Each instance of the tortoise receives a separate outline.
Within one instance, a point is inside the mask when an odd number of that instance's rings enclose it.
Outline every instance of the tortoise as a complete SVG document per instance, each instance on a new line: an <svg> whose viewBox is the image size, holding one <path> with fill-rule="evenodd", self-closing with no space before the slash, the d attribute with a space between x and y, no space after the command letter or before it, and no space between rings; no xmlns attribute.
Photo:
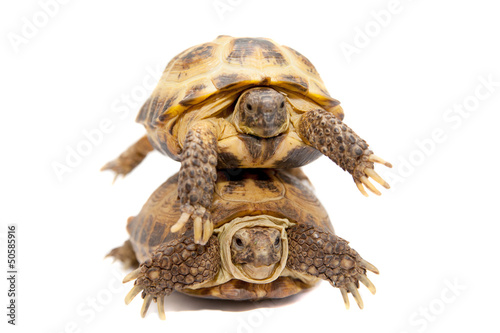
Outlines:
<svg viewBox="0 0 500 333"><path fill-rule="evenodd" d="M366 275L368 270L378 274L377 268L365 260L341 238L337 236L324 208L316 197L307 178L300 169L240 169L234 170L220 169L217 173L213 204L210 208L215 229L205 245L195 244L193 236L193 224L189 223L186 233L172 233L172 227L181 214L179 208L182 204L177 194L178 173L171 177L154 192L136 217L130 217L126 226L131 238L108 254L134 267L140 266L125 277L124 283L135 280L134 286L124 300L128 305L139 292L145 300L140 314L144 317L152 301L157 302L160 318L164 319L164 297L176 291L193 296L216 299L239 300L256 300L287 297L311 288L321 280L326 280L333 286L340 289L346 308L349 308L348 292L352 294L359 307L363 309L363 302L358 291L360 281L374 294L376 288Z"/></svg>
<svg viewBox="0 0 500 333"><path fill-rule="evenodd" d="M228 36L219 36L213 41L192 47L174 57L168 64L156 88L140 110L136 120L145 126L147 134L117 158L104 166L102 170L113 170L117 175L126 175L138 165L150 151L157 150L182 163L178 183L182 214L175 229L180 230L189 219L197 220L197 229L212 228L210 216L207 210L212 201L217 168L294 168L303 166L324 154L353 176L354 182L363 195L367 196L364 186L377 195L381 194L369 180L369 176L386 188L390 187L374 170L374 162L391 167L390 163L373 154L366 142L342 122L344 115L340 102L330 96L313 64L304 56L290 47L282 46L268 38L235 38ZM196 242L203 243L198 236Z"/></svg>

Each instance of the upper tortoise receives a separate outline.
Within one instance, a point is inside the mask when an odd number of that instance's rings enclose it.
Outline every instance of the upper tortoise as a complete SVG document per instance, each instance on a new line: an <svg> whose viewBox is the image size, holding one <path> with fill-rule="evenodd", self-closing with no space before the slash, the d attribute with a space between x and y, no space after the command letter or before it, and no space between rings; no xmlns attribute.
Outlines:
<svg viewBox="0 0 500 333"><path fill-rule="evenodd" d="M314 66L306 57L289 47L280 45L267 38L235 38L228 36L220 36L213 41L189 48L172 59L167 66L157 86L138 114L137 121L145 126L147 134L117 158L102 168L112 170L118 175L126 175L138 165L151 150L155 149L181 162L178 184L182 215L174 230L179 230L192 217L195 223L195 240L201 244L201 229L210 228L211 220L207 208L211 205L216 177L216 168L291 168L303 166L324 154L353 176L354 181L363 195L367 195L363 185L376 194L381 194L368 179L370 177L385 187L390 187L373 169L375 162L391 166L368 149L368 144L342 122L344 115L338 101L330 96Z"/></svg>

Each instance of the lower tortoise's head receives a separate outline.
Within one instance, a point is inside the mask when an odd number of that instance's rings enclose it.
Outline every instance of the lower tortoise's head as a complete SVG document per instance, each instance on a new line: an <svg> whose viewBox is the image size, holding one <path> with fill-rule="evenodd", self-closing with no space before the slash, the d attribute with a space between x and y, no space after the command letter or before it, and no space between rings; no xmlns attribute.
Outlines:
<svg viewBox="0 0 500 333"><path fill-rule="evenodd" d="M253 135L258 137L267 138L276 136L284 132L288 129L289 121L289 115L287 109L287 102L285 96L281 93L272 88L266 87L255 87L244 91L239 98L234 111L233 120L233 124L240 133Z"/></svg>
<svg viewBox="0 0 500 333"><path fill-rule="evenodd" d="M278 229L267 227L248 227L240 229L233 235L230 248L231 250L231 259L232 263L250 278L257 280L262 280L270 277L274 272L281 260L282 254L282 246L281 233Z"/></svg>

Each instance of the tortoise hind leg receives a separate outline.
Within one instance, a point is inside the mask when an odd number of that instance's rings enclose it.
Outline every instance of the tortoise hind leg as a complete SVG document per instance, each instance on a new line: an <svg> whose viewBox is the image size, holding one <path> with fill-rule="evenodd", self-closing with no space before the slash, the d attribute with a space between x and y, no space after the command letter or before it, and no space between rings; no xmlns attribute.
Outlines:
<svg viewBox="0 0 500 333"><path fill-rule="evenodd" d="M115 181L119 175L125 176L138 166L142 162L149 152L150 152L154 149L146 135L145 135L126 150L117 158L109 162L101 168L101 171L110 170L115 172Z"/></svg>
<svg viewBox="0 0 500 333"><path fill-rule="evenodd" d="M360 281L374 294L376 290L374 284L366 277L366 271L368 270L378 274L377 268L363 259L354 249L350 248L347 241L329 232L325 232L308 224L301 224L292 227L287 230L289 246L289 253L287 263L287 267L292 270L329 281L332 286L339 288L342 294L346 308L349 308L349 301L347 297L347 292L351 293L361 309L363 308L363 302L358 291Z"/></svg>
<svg viewBox="0 0 500 333"><path fill-rule="evenodd" d="M216 236L212 236L206 245L194 244L192 232L188 235L184 235L159 246L152 254L150 259L141 264L139 268L133 271L124 278L123 283L135 280L134 286L127 295L125 299L126 304L129 304L138 293L142 292L142 297L144 301L140 316L144 317L152 301L157 302L158 312L161 319L165 319L164 308L164 297L169 295L175 290L181 290L195 284L213 279L218 272L220 267L220 257L218 240Z"/></svg>
<svg viewBox="0 0 500 333"><path fill-rule="evenodd" d="M129 269L130 268L134 269L138 267L139 263L137 259L130 240L126 240L122 246L115 248L108 253L105 257L112 257L116 260L120 260L123 264L125 269Z"/></svg>
<svg viewBox="0 0 500 333"><path fill-rule="evenodd" d="M359 190L363 195L368 196L363 186L364 186L377 195L381 194L373 184L369 180L370 177L387 189L390 188L388 183L381 178L374 170L374 162L382 164L388 167L392 167L392 165L374 154L368 148L368 144L360 137L340 120L336 118L333 114L322 109L316 109L303 114L298 124L298 131L305 143L315 148L328 157L342 168L351 174Z"/></svg>

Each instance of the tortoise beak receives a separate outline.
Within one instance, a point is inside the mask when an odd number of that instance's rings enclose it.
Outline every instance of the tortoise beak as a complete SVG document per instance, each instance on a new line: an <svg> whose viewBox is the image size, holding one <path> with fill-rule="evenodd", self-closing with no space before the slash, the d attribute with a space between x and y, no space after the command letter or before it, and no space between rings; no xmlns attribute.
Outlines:
<svg viewBox="0 0 500 333"><path fill-rule="evenodd" d="M249 264L242 264L241 267L243 271L247 276L257 280L261 280L265 279L269 277L273 274L276 264L266 265L261 266L257 267L253 265Z"/></svg>

